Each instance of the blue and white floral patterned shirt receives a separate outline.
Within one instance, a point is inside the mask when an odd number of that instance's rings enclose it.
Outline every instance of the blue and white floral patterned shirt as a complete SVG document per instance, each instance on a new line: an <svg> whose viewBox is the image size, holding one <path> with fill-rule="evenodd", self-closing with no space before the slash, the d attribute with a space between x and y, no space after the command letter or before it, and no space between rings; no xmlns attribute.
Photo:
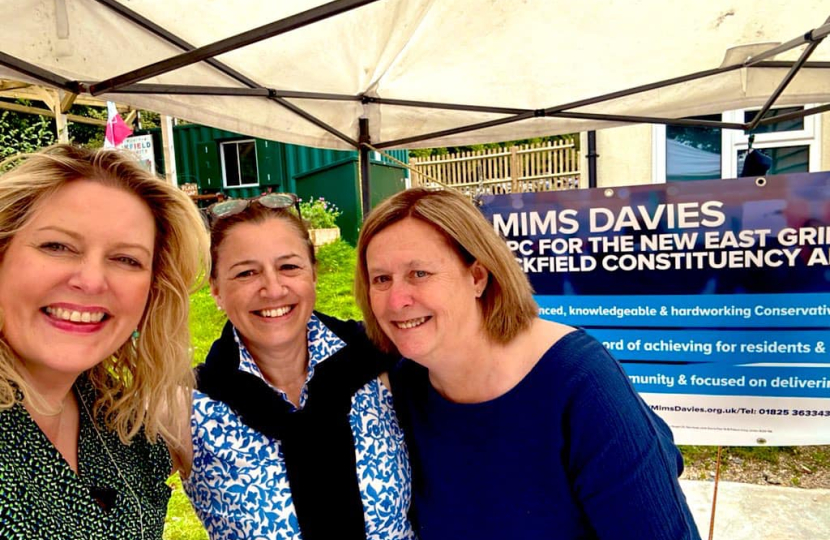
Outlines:
<svg viewBox="0 0 830 540"><path fill-rule="evenodd" d="M280 441L272 439L245 425L227 405L195 390L191 425L194 455L191 472L183 485L196 511L213 540L247 539L300 540L301 535L289 485ZM377 378L368 382L352 396L350 417L367 540L413 540L415 536L407 517L411 496L411 471L402 433L393 409L391 393ZM299 409L305 405L308 384L317 366L346 345L313 314L308 324L309 364L307 379L300 397ZM240 369L264 379L252 357L235 333L240 352Z"/></svg>

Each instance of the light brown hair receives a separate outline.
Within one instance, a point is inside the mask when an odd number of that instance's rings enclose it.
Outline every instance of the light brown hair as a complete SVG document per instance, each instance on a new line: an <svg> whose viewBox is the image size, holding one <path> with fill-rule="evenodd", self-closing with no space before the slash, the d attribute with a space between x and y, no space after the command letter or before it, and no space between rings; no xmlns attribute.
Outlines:
<svg viewBox="0 0 830 540"><path fill-rule="evenodd" d="M490 274L487 285L480 299L485 331L494 343L507 343L528 327L537 316L538 308L533 298L533 290L506 244L475 206L464 196L453 190L430 190L423 188L412 188L391 196L373 209L364 223L358 240L355 285L356 300L363 313L368 336L382 350L395 351L394 345L381 329L370 305L370 285L366 257L368 245L376 235L388 227L408 217L420 220L429 225L445 237L465 264L470 265L477 260Z"/></svg>
<svg viewBox="0 0 830 540"><path fill-rule="evenodd" d="M88 180L125 190L143 200L154 217L156 233L151 285L146 306L138 328L140 334L135 348L129 339L111 356L90 369L87 374L98 395L93 408L95 415L103 414L107 427L116 432L125 443L143 428L149 441L155 441L160 434L171 443L179 443L176 434L184 432L181 425L189 418L189 400L181 400L182 394L190 395L194 384L189 326L189 293L204 282L208 268L208 243L207 232L195 205L183 192L143 169L130 153L113 150L93 150L62 144L32 154L17 156L12 162L14 168L0 176L0 261L4 255L14 234L26 224L40 203L69 183L80 180ZM18 401L17 388L25 400L35 398L25 394L34 392L15 367L17 357L2 335L0 330L0 410L13 406Z"/></svg>

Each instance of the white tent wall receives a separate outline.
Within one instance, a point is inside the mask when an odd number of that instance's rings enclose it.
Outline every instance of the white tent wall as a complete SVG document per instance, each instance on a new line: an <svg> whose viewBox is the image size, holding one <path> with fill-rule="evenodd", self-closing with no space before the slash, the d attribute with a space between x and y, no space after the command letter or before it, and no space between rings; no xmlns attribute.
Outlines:
<svg viewBox="0 0 830 540"><path fill-rule="evenodd" d="M373 104L375 98L539 110L721 66L729 48L762 42L787 42L824 25L830 12L827 0L700 0L695 2L656 0L607 1L535 0L512 2L493 0L379 0L216 57L263 88L351 96L353 100L285 99L345 136L335 135L266 97L115 93L104 92L100 97L252 136L318 147L349 148L359 139L358 118L368 117L372 143L389 147L413 147L456 145L597 129L617 125L608 121L550 117L530 119L463 133L447 134L416 142L400 140L511 116L500 113ZM3 38L0 52L73 81L95 83L177 55L184 51L111 10L103 0L8 0L0 3ZM752 67L591 105L571 112L681 117L763 105L789 69ZM228 2L216 0L119 0L121 4L198 48L324 4L318 0ZM805 66L786 89L777 104L830 102L830 70ZM247 88L243 83L202 62L151 77L141 83ZM6 63L0 66L0 78L41 82ZM830 45L821 43L808 61L830 62ZM729 64L740 65L751 54L744 48L730 55ZM780 54L775 60L796 60L803 46ZM753 48L753 55L772 46Z"/></svg>

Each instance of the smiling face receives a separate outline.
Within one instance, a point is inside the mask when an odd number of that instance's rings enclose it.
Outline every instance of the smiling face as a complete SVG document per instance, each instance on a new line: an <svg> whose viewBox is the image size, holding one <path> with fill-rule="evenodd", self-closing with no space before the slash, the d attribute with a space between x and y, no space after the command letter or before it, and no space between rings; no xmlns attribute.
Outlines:
<svg viewBox="0 0 830 540"><path fill-rule="evenodd" d="M280 350L292 349L306 342L306 329L316 301L316 280L315 269L308 252L308 245L293 226L283 219L271 218L260 223L246 222L232 225L218 248L214 277L211 281L212 293L219 307L225 310L231 322L237 329L254 358L263 357L265 351L271 354Z"/></svg>
<svg viewBox="0 0 830 540"><path fill-rule="evenodd" d="M0 307L3 313L2 335L34 378L75 377L111 355L126 342L139 323L146 305L151 283L155 234L154 219L147 205L136 196L122 189L87 180L78 180L69 183L38 203L27 223L14 235L0 263Z"/></svg>
<svg viewBox="0 0 830 540"><path fill-rule="evenodd" d="M430 225L418 219L406 218L377 233L367 246L366 254L371 308L382 330L392 341L402 355L430 368L449 362L474 341L482 338L482 318L477 299L486 284L487 271L479 264L466 265L443 235Z"/></svg>

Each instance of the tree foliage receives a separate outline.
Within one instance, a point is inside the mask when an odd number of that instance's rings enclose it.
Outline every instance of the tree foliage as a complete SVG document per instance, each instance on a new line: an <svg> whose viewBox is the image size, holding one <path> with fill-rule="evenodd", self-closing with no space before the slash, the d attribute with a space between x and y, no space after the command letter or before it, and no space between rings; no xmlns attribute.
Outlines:
<svg viewBox="0 0 830 540"><path fill-rule="evenodd" d="M99 148L103 146L105 137L105 127L101 126L76 122L69 122L69 137L71 142L89 148ZM106 121L108 116L106 107L96 107L80 105L74 105L68 112L72 114Z"/></svg>
<svg viewBox="0 0 830 540"><path fill-rule="evenodd" d="M54 123L50 118L42 116L15 112L2 109L0 113L0 161L19 153L29 153L54 143L58 139Z"/></svg>
<svg viewBox="0 0 830 540"><path fill-rule="evenodd" d="M139 111L138 118L139 116L140 129L150 129L162 127L161 126L160 114L155 112L147 111Z"/></svg>

